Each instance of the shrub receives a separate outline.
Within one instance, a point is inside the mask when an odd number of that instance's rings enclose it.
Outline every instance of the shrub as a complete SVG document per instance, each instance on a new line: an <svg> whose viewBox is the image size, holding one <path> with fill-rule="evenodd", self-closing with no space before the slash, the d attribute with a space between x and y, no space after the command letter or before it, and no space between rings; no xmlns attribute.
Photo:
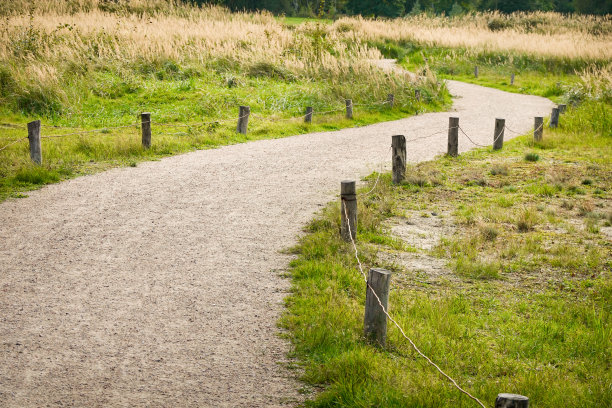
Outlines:
<svg viewBox="0 0 612 408"><path fill-rule="evenodd" d="M279 79L287 81L291 81L295 80L295 75L286 69L277 66L271 63L267 62L258 62L249 67L248 71L248 75L254 77L265 77Z"/></svg>
<svg viewBox="0 0 612 408"><path fill-rule="evenodd" d="M530 152L532 153L527 153L524 158L525 158L526 161L535 162L539 160L540 158L538 154L536 153Z"/></svg>

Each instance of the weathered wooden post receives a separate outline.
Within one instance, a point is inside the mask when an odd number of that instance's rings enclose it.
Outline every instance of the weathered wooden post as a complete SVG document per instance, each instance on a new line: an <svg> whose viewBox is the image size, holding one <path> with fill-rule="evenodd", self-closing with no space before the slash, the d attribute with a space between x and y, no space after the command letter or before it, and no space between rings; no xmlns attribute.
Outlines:
<svg viewBox="0 0 612 408"><path fill-rule="evenodd" d="M415 98L417 102L420 102L421 100L421 91L419 89L415 89Z"/></svg>
<svg viewBox="0 0 612 408"><path fill-rule="evenodd" d="M307 107L306 110L305 119L305 123L310 123L312 122L313 108L311 107Z"/></svg>
<svg viewBox="0 0 612 408"><path fill-rule="evenodd" d="M501 393L497 396L495 404L495 408L529 408L529 399L524 396L516 394Z"/></svg>
<svg viewBox="0 0 612 408"><path fill-rule="evenodd" d="M406 167L406 140L404 135L392 135L392 182L395 184L399 184L405 179Z"/></svg>
<svg viewBox="0 0 612 408"><path fill-rule="evenodd" d="M561 114L565 113L567 108L566 104L560 104L558 105L559 113Z"/></svg>
<svg viewBox="0 0 612 408"><path fill-rule="evenodd" d="M475 66L474 69L474 74L475 78L478 78L479 71L478 66Z"/></svg>
<svg viewBox="0 0 612 408"><path fill-rule="evenodd" d="M447 154L452 157L458 156L458 145L459 117L449 117L448 141L448 145Z"/></svg>
<svg viewBox="0 0 612 408"><path fill-rule="evenodd" d="M394 107L394 94L390 93L389 93L387 97L387 103L390 109Z"/></svg>
<svg viewBox="0 0 612 408"><path fill-rule="evenodd" d="M513 85L514 85L515 78L515 74L513 72L511 75L511 79L510 84Z"/></svg>
<svg viewBox="0 0 612 408"><path fill-rule="evenodd" d="M493 146L493 150L498 150L502 149L503 145L504 134L505 124L505 119L500 118L496 118L495 123L494 137Z"/></svg>
<svg viewBox="0 0 612 408"><path fill-rule="evenodd" d="M543 117L535 117L534 120L534 140L535 142L539 142L542 140L543 136Z"/></svg>
<svg viewBox="0 0 612 408"><path fill-rule="evenodd" d="M240 106L239 109L239 115L237 127L237 133L246 134L247 134L248 122L250 114L250 107L248 106Z"/></svg>
<svg viewBox="0 0 612 408"><path fill-rule="evenodd" d="M345 242L349 242L356 239L357 213L356 182L349 180L341 181L341 236Z"/></svg>
<svg viewBox="0 0 612 408"><path fill-rule="evenodd" d="M28 136L31 160L37 164L41 164L42 162L41 133L41 120L37 120L27 123L28 132Z"/></svg>
<svg viewBox="0 0 612 408"><path fill-rule="evenodd" d="M381 347L385 347L387 330L387 317L384 310L388 310L389 289L391 278L391 272L381 268L371 268L369 272L366 289L365 315L364 320L364 335L368 341L377 343ZM381 307L381 303L384 309Z"/></svg>
<svg viewBox="0 0 612 408"><path fill-rule="evenodd" d="M552 111L550 120L550 124L549 126L550 128L554 128L558 127L559 119L559 108L553 108Z"/></svg>
<svg viewBox="0 0 612 408"><path fill-rule="evenodd" d="M353 104L351 99L347 99L345 100L346 108L346 118L348 119L352 119L353 117Z"/></svg>
<svg viewBox="0 0 612 408"><path fill-rule="evenodd" d="M142 146L147 149L151 147L151 114L147 112L141 114L141 124L142 142Z"/></svg>

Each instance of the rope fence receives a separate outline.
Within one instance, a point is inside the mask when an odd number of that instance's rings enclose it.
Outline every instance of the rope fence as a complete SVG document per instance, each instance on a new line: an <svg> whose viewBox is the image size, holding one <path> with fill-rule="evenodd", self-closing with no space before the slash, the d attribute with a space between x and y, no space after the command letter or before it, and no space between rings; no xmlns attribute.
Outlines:
<svg viewBox="0 0 612 408"><path fill-rule="evenodd" d="M350 242L357 264L358 270L366 284L366 294L364 328L364 336L369 340L375 340L379 346L385 347L387 327L387 321L391 322L399 331L401 335L410 345L412 349L460 392L472 400L481 408L486 408L485 404L478 398L459 385L457 381L447 373L427 355L422 352L406 331L388 311L389 290L391 273L385 269L375 268L370 269L368 277L364 269L356 242L357 236L356 230L357 216L357 194L355 181L348 180L341 183L341 220L340 235L344 241ZM459 118L450 117L448 129L422 136L418 136L407 140L403 135L396 135L392 137L392 143L390 148L385 154L391 150L393 184L399 184L405 179L406 167L406 156L407 144L432 137L448 131L449 145L448 155L452 156L452 150L457 148L458 130L475 146L484 147L488 146L477 142L464 131L459 124ZM521 395L501 393L497 395L496 406L527 407L529 399ZM522 134L506 127L504 119L496 119L493 141L493 149L502 149L504 129L513 133ZM544 126L543 117L535 117L534 124L534 140L541 140L541 132ZM366 192L359 195L368 196L378 187L382 172L383 163L371 188Z"/></svg>
<svg viewBox="0 0 612 408"><path fill-rule="evenodd" d="M455 388L479 404L481 408L487 408L482 402L460 386L458 384L454 379L447 374L435 363L417 347L413 340L406 335L405 331L396 320L391 316L381 300L377 292L371 285L365 272L361 261L359 257L358 251L351 227L350 221L347 225L351 242L353 247L359 270L366 284L369 293L373 295L378 305L388 320L392 322L399 330L402 335L410 344L415 351L439 372L443 376L452 383ZM342 206L346 219L350 219L345 201L343 199Z"/></svg>
<svg viewBox="0 0 612 408"><path fill-rule="evenodd" d="M237 118L232 118L192 123L160 122L151 120L119 126L107 126L102 128L87 130L82 130L65 133L40 135L40 129L47 129L51 132L62 129L78 129L78 127L68 126L47 125L42 126L39 120L38 131L38 136L31 137L30 132L27 137L14 140L5 145L0 147L0 152L15 144L28 139L35 143L41 139L63 138L64 137L100 133L100 134L119 129L143 127L143 146L146 148L150 147L150 134L148 137L149 144L145 144L144 128L147 123L150 131L150 125L175 128L196 128L206 126L217 126L238 120L238 133L246 133L246 121L252 116L260 120L272 123L305 119L309 124L313 115L325 115L347 110L347 118L352 118L352 107L357 106L373 109L388 104L393 105L393 97L390 93L388 99L368 104L355 104L349 99L345 99L346 107L319 112L309 107L304 115L299 115L286 118L271 118L250 112L250 108L246 107L240 107L246 109L244 114L241 113ZM29 129L29 126L24 126L20 124L0 123L0 127L15 129ZM175 136L184 136L190 134L186 132L159 132L158 135ZM41 162L37 158L31 157L36 162Z"/></svg>

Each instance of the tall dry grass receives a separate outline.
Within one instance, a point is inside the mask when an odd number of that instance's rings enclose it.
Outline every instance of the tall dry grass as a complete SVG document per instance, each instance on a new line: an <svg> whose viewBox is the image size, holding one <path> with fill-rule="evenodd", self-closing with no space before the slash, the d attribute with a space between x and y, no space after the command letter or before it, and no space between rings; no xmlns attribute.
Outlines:
<svg viewBox="0 0 612 408"><path fill-rule="evenodd" d="M503 14L495 13L480 13L452 18L425 15L425 14L392 20L373 20L349 17L340 19L334 23L333 28L349 39L406 41L424 44L428 46L461 47L477 51L492 52L509 52L521 54L590 61L603 61L612 59L612 21L609 16L603 17L574 15L570 16L550 12Z"/></svg>
<svg viewBox="0 0 612 408"><path fill-rule="evenodd" d="M86 76L89 71L109 68L132 72L147 71L147 65L162 64L167 61L182 64L245 72L266 70L275 75L310 80L332 80L336 82L365 81L375 94L399 86L409 78L397 73L384 73L370 61L382 58L380 52L362 42L348 42L341 34L323 25L307 24L292 30L278 22L270 13L232 13L225 9L213 6L195 7L172 0L105 2L101 0L75 0L71 2L61 2L57 0L42 0L33 8L24 7L21 11L14 5L7 17L0 22L0 99L21 94L27 101L40 96L48 107L56 100L60 104L71 98L66 94L72 90L59 86L74 80L75 75Z"/></svg>

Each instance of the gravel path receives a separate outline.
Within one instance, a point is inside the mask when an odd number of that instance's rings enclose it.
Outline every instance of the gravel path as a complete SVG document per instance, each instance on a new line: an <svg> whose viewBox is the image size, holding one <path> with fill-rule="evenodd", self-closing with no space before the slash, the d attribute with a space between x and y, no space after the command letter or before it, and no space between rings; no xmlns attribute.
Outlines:
<svg viewBox="0 0 612 408"><path fill-rule="evenodd" d="M409 161L423 161L445 151L449 113L434 113L365 127L254 142L191 153L66 181L31 193L29 197L0 203L0 407L78 406L217 407L274 407L292 405L299 400L299 384L282 364L290 345L278 337L277 323L290 282L280 276L289 259L278 251L295 243L301 229L319 207L335 197L342 179L362 177L389 160L390 139L392 134L403 134L410 138L442 131L439 135L407 145ZM454 108L464 130L480 143L491 143L495 117L504 117L509 128L525 132L532 127L534 116L547 115L553 103L543 98L513 94L452 81L448 85L456 97ZM461 152L472 147L465 137L460 137Z"/></svg>

